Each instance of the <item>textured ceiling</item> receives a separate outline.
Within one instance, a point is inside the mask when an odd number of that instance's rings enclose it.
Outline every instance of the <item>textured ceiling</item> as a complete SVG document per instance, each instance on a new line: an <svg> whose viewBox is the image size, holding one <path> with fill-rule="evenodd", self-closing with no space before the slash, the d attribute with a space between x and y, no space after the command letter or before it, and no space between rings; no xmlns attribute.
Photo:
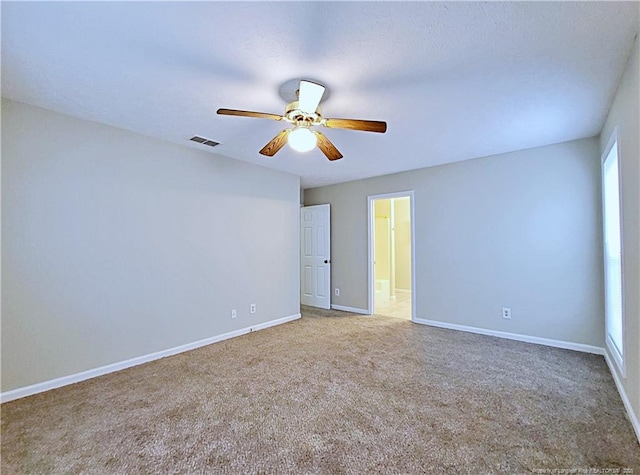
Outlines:
<svg viewBox="0 0 640 475"><path fill-rule="evenodd" d="M69 2L2 2L2 94L12 99L299 175L304 187L318 186L598 135L639 26L639 2L424 2ZM324 116L388 121L387 134L327 129L322 130L344 154L344 159L331 163L317 150L300 155L287 147L270 159L257 153L284 125L270 120L216 116L215 111L221 107L283 113L285 103L279 94L280 86L295 77L321 80L330 90L330 97L322 104ZM187 141L196 134L222 143L214 149Z"/></svg>

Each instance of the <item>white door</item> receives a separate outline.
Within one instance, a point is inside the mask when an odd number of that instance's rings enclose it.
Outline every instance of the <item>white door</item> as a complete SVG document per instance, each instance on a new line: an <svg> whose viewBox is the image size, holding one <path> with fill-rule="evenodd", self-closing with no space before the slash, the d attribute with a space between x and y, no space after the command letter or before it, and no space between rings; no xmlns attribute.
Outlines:
<svg viewBox="0 0 640 475"><path fill-rule="evenodd" d="M328 309L330 309L330 204L301 207L300 223L301 251L301 304Z"/></svg>

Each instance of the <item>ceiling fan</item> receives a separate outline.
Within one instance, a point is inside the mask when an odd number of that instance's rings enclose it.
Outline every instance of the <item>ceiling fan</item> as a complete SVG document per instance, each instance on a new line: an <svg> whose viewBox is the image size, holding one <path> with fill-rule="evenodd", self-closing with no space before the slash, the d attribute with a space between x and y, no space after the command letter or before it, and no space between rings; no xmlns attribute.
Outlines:
<svg viewBox="0 0 640 475"><path fill-rule="evenodd" d="M290 103L286 106L284 115L229 109L218 109L217 114L223 115L262 118L288 122L294 127L284 129L262 148L259 153L266 156L273 156L288 142L293 149L300 152L310 151L317 145L329 160L337 160L344 157L333 144L323 133L311 128L317 126L382 133L386 132L386 122L354 119L323 118L318 107L325 91L325 87L312 81L301 80L297 94L298 100Z"/></svg>

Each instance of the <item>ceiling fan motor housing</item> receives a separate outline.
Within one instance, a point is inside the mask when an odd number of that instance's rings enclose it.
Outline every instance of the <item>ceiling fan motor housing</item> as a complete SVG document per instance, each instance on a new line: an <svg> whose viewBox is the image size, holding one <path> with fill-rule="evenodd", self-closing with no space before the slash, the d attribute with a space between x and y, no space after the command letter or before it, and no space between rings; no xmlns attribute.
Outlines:
<svg viewBox="0 0 640 475"><path fill-rule="evenodd" d="M322 118L319 106L314 113L310 114L299 109L299 101L294 101L286 105L284 117L287 121L293 124L308 124L308 126L320 125Z"/></svg>

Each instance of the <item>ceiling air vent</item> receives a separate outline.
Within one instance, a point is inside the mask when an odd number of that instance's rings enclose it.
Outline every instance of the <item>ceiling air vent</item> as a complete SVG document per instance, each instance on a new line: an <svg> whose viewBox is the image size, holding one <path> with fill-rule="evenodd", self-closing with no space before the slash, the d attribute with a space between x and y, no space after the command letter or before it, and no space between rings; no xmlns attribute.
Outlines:
<svg viewBox="0 0 640 475"><path fill-rule="evenodd" d="M194 136L189 140L206 145L212 147L219 145L219 142L214 141L209 139L198 136Z"/></svg>

